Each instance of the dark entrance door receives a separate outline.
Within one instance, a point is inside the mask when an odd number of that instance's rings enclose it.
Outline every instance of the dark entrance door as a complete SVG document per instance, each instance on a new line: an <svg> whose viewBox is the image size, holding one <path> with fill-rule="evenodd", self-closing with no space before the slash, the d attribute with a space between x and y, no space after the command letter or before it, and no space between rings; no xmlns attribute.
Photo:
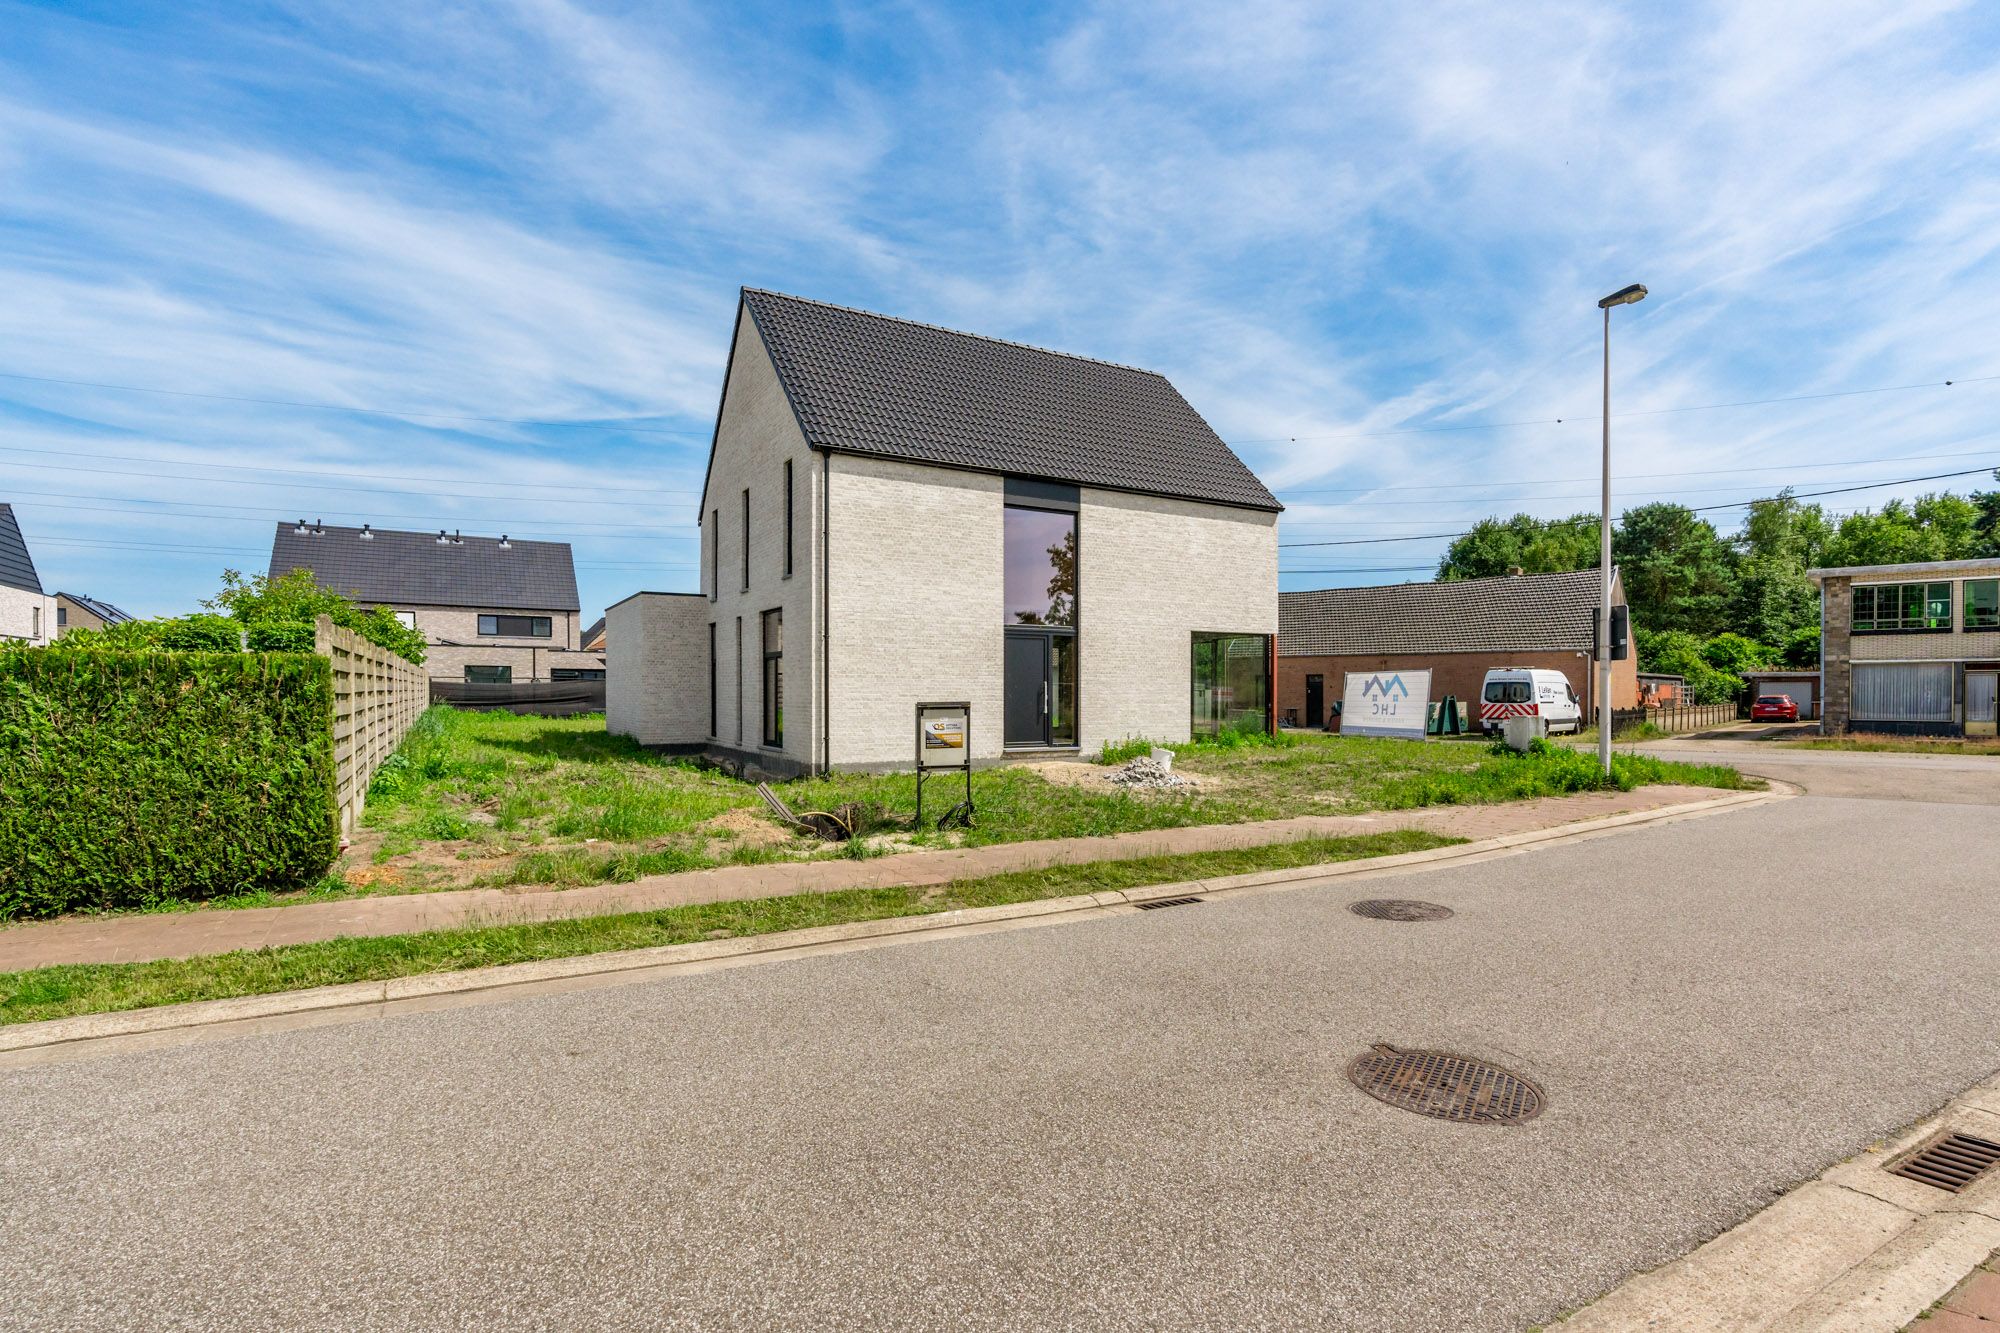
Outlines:
<svg viewBox="0 0 2000 1333"><path fill-rule="evenodd" d="M1324 696L1324 677L1318 674L1307 674L1305 681L1305 724L1309 727L1324 727L1326 722Z"/></svg>
<svg viewBox="0 0 2000 1333"><path fill-rule="evenodd" d="M1050 660L1050 640L1045 634L1006 634L1004 670L1004 743L1008 745L1045 745L1049 743L1048 687Z"/></svg>

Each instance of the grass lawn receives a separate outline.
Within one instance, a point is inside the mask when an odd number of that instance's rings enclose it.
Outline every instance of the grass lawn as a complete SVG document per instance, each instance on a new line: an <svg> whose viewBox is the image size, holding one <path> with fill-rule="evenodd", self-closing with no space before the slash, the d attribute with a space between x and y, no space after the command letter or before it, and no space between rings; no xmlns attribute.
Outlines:
<svg viewBox="0 0 2000 1333"><path fill-rule="evenodd" d="M922 887L902 887L795 895L563 921L458 929L379 938L352 938L187 959L120 964L58 966L0 975L0 1025L446 971L955 910L1271 869L1328 863L1424 850L1463 841L1412 830L1344 838L1317 838L1254 848L1051 867Z"/></svg>

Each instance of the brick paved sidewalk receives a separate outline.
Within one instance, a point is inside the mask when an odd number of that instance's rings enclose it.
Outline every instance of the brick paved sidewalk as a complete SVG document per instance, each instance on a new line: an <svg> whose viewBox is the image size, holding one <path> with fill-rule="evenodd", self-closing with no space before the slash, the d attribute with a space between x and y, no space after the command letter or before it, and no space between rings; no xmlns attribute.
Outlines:
<svg viewBox="0 0 2000 1333"><path fill-rule="evenodd" d="M1102 837L1031 841L956 850L908 852L872 860L730 866L564 890L526 886L369 897L261 908L60 919L0 928L0 972L54 965L183 957L352 936L386 936L455 927L570 918L713 902L894 885L926 885L1052 865L1231 849L1319 836L1337 836L1410 829L1475 840L1534 831L1578 821L1711 800L1727 792L1663 784L1621 793L1592 793L1495 805L1443 807L1347 816L1303 816L1277 820L1133 832Z"/></svg>
<svg viewBox="0 0 2000 1333"><path fill-rule="evenodd" d="M2000 1250L1991 1255L1930 1312L1906 1326L1905 1333L2000 1333Z"/></svg>

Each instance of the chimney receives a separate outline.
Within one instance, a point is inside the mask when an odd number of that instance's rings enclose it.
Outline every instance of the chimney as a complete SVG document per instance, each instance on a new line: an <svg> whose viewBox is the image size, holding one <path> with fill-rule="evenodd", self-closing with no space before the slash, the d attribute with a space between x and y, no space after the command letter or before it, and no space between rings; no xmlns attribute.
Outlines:
<svg viewBox="0 0 2000 1333"><path fill-rule="evenodd" d="M314 535L324 535L323 520L316 518L314 522Z"/></svg>
<svg viewBox="0 0 2000 1333"><path fill-rule="evenodd" d="M498 543L498 549L503 550L511 550L511 544L506 534L503 534Z"/></svg>
<svg viewBox="0 0 2000 1333"><path fill-rule="evenodd" d="M1519 577L1525 574L1524 568L1518 565L1512 565L1508 567L1507 573L1509 577Z"/></svg>
<svg viewBox="0 0 2000 1333"><path fill-rule="evenodd" d="M438 544L450 544L450 539L447 530L440 529L436 540Z"/></svg>
<svg viewBox="0 0 2000 1333"><path fill-rule="evenodd" d="M370 524L364 524L358 536L360 540L369 541L374 540Z"/></svg>
<svg viewBox="0 0 2000 1333"><path fill-rule="evenodd" d="M309 530L305 520L301 516L298 520L295 530L295 534L300 535L305 535Z"/></svg>

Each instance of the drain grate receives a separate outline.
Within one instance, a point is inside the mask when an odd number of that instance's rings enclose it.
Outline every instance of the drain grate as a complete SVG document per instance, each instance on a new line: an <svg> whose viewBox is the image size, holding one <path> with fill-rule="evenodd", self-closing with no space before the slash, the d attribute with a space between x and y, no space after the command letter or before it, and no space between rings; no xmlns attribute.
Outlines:
<svg viewBox="0 0 2000 1333"><path fill-rule="evenodd" d="M1147 911L1196 904L1205 900L1197 896L1183 896L1155 899L1134 904L1138 910Z"/></svg>
<svg viewBox="0 0 2000 1333"><path fill-rule="evenodd" d="M1890 1169L1892 1173L1955 1193L1961 1191L2000 1159L2000 1144L1959 1133L1952 1133L1935 1140Z"/></svg>
<svg viewBox="0 0 2000 1333"><path fill-rule="evenodd" d="M1357 915L1374 919L1403 922L1442 920L1454 916L1453 910L1442 905L1416 900L1383 899L1379 900L1363 900L1351 904L1349 910Z"/></svg>
<svg viewBox="0 0 2000 1333"><path fill-rule="evenodd" d="M1423 1115L1465 1124L1518 1124L1533 1118L1543 1110L1546 1099L1541 1088L1526 1078L1498 1066L1446 1052L1401 1049L1379 1043L1349 1065L1348 1078L1364 1092L1388 1104Z"/></svg>

